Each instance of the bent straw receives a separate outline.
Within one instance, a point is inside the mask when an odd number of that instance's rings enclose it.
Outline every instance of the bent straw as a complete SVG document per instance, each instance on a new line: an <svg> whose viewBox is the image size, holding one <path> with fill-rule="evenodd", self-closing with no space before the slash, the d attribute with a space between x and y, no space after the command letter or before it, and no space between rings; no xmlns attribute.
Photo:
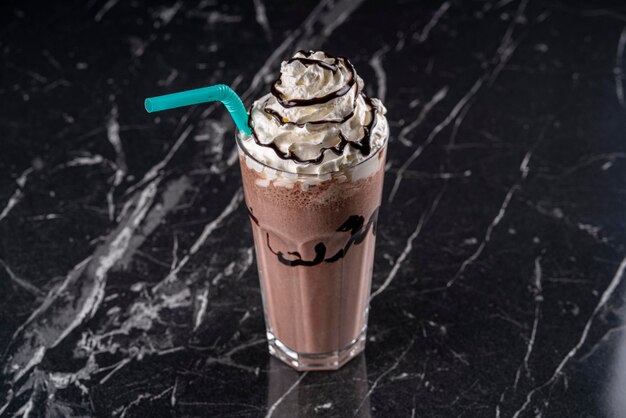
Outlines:
<svg viewBox="0 0 626 418"><path fill-rule="evenodd" d="M208 102L220 101L225 106L238 129L250 135L251 133L248 123L248 115L240 98L228 85L221 84L211 86L164 95L145 99L144 105L147 112L149 113Z"/></svg>

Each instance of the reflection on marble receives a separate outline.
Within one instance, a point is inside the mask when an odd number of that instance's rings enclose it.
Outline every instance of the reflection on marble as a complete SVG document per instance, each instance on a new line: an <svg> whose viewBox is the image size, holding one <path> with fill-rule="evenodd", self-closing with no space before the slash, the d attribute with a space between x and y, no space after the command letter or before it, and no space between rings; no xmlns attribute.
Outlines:
<svg viewBox="0 0 626 418"><path fill-rule="evenodd" d="M0 99L4 105L0 117L0 416L229 417L289 416L510 417L620 417L626 415L624 363L626 236L626 105L625 92L626 4L606 0L593 2L505 0L425 2L327 1L205 1L195 4L174 0L124 2L97 0L85 2L0 3ZM269 358L250 230L244 207L232 122L218 106L198 106L155 115L144 113L143 97L215 83L229 83L249 104L267 91L281 61L300 48L319 48L350 57L365 80L367 95L384 97L391 128L386 183L380 214L366 353L336 373L296 373Z"/></svg>
<svg viewBox="0 0 626 418"><path fill-rule="evenodd" d="M277 359L271 358L268 373L269 378L267 402L267 416L286 417L313 417L321 415L336 416L353 416L363 418L372 417L369 399L369 389L370 385L368 380L366 360L364 355L360 355L347 365L335 373L318 373L312 372L298 373Z"/></svg>
<svg viewBox="0 0 626 418"><path fill-rule="evenodd" d="M626 409L626 331L626 311L622 308L620 313L621 319L623 325L609 329L601 340L602 343L606 343L610 338L615 340L614 352L610 357L611 370L608 374L608 384L604 401L606 402L608 415L612 417L619 417L624 416ZM622 304L626 299L626 294L622 292ZM595 354L593 350L589 354ZM592 350L599 346L595 345Z"/></svg>

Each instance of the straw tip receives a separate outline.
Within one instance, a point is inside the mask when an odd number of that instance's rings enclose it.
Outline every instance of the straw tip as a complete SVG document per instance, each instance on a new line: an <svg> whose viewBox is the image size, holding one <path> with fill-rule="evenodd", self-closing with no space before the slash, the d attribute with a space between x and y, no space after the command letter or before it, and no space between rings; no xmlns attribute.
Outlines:
<svg viewBox="0 0 626 418"><path fill-rule="evenodd" d="M152 113L153 111L153 107L152 102L150 98L146 98L148 99L145 99L144 104L145 109L148 113Z"/></svg>

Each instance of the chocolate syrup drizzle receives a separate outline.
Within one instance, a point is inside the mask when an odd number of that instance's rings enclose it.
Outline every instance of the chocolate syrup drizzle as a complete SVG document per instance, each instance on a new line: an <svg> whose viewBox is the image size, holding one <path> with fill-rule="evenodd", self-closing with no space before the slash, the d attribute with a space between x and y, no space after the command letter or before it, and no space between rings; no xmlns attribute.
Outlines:
<svg viewBox="0 0 626 418"><path fill-rule="evenodd" d="M284 152L273 142L267 144L260 142L252 124L252 118L250 118L249 125L254 140L257 145L271 148L279 158L303 164L318 164L322 162L326 151L329 150L337 155L341 155L347 145L359 150L365 157L371 153L371 136L373 129L377 122L377 115L378 109L371 99L362 94L363 98L370 108L370 121L367 126L363 127L364 133L362 137L356 141L350 141L340 131L338 135L339 143L331 147L322 147L318 156L311 159L303 159L288 151ZM351 76L347 83L336 91L321 97L310 99L293 99L285 101L281 93L275 86L280 84L280 77L275 81L271 88L272 93L283 107L303 106L324 103L344 95L353 87L356 80L356 73L351 63L345 58L330 57L334 60L332 64L308 58L314 51L299 51L304 57L291 58L288 62L298 61L306 65L318 65L334 72L338 70L339 59L343 61L350 70ZM263 106L263 111L273 117L281 126L288 125L295 125L302 128L308 124L342 124L354 116L357 99L355 95L354 107L350 113L338 120L323 120L298 123L288 121L278 112L267 107L267 100Z"/></svg>
<svg viewBox="0 0 626 418"><path fill-rule="evenodd" d="M288 125L293 125L297 126L301 128L309 124L313 125L324 124L341 124L347 121L354 116L354 109L341 119L324 119L299 123L297 122L290 122L277 111L267 107L268 100L266 100L263 106L263 111L273 117L281 126Z"/></svg>
<svg viewBox="0 0 626 418"><path fill-rule="evenodd" d="M282 264L292 267L302 266L309 267L318 265L324 262L330 263L338 261L346 255L352 245L357 245L363 242L371 228L374 235L376 234L377 222L379 207L374 210L366 224L364 224L364 217L357 215L350 216L337 230L337 232L350 232L350 236L343 247L330 257L326 257L326 248L325 244L321 242L316 244L314 248L315 256L313 260L304 260L298 251L287 252L288 255L295 257L295 259L286 257L284 253L280 251L275 251L271 246L269 233L266 233L266 243L270 251L275 255ZM252 209L248 207L248 213L252 221L259 227L258 219L252 213Z"/></svg>
<svg viewBox="0 0 626 418"><path fill-rule="evenodd" d="M335 74L339 69L338 65L338 58L332 57L334 61L333 63L327 63L323 61L307 58L312 55L312 51L308 51L300 50L299 53L305 55L305 57L294 57L287 61L290 63L297 61L301 63L306 66L313 65L318 65L329 70Z"/></svg>
<svg viewBox="0 0 626 418"><path fill-rule="evenodd" d="M309 99L285 99L284 94L277 89L281 85L281 81L280 77L271 85L271 92L283 107L288 108L292 107L313 105L325 103L331 100L345 95L356 83L356 72L353 65L344 57L334 57L326 55L334 60L332 64L320 60L307 58L313 54L313 51L308 51L300 50L299 53L306 57L298 57L290 59L288 63L298 61L306 65L316 65L330 70L334 73L339 69L338 62L343 61L344 65L350 70L350 77L346 84L334 91L326 95Z"/></svg>

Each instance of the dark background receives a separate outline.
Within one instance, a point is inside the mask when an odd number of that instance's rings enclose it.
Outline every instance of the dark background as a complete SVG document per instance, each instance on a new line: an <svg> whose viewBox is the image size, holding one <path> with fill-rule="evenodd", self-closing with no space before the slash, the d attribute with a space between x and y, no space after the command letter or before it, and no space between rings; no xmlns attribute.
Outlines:
<svg viewBox="0 0 626 418"><path fill-rule="evenodd" d="M572 417L626 417L626 361L624 323L626 133L623 62L626 39L626 6L623 2L515 1L249 1L153 2L94 0L67 2L1 2L0 21L0 352L4 352L0 416L179 416ZM389 164L379 229L367 352L338 372L297 374L268 356L249 224L243 207L232 122L220 106L199 106L150 115L143 110L143 98L216 83L228 83L241 94L247 107L267 91L280 62L302 47L349 56L365 81L367 94L384 99L390 124Z"/></svg>

